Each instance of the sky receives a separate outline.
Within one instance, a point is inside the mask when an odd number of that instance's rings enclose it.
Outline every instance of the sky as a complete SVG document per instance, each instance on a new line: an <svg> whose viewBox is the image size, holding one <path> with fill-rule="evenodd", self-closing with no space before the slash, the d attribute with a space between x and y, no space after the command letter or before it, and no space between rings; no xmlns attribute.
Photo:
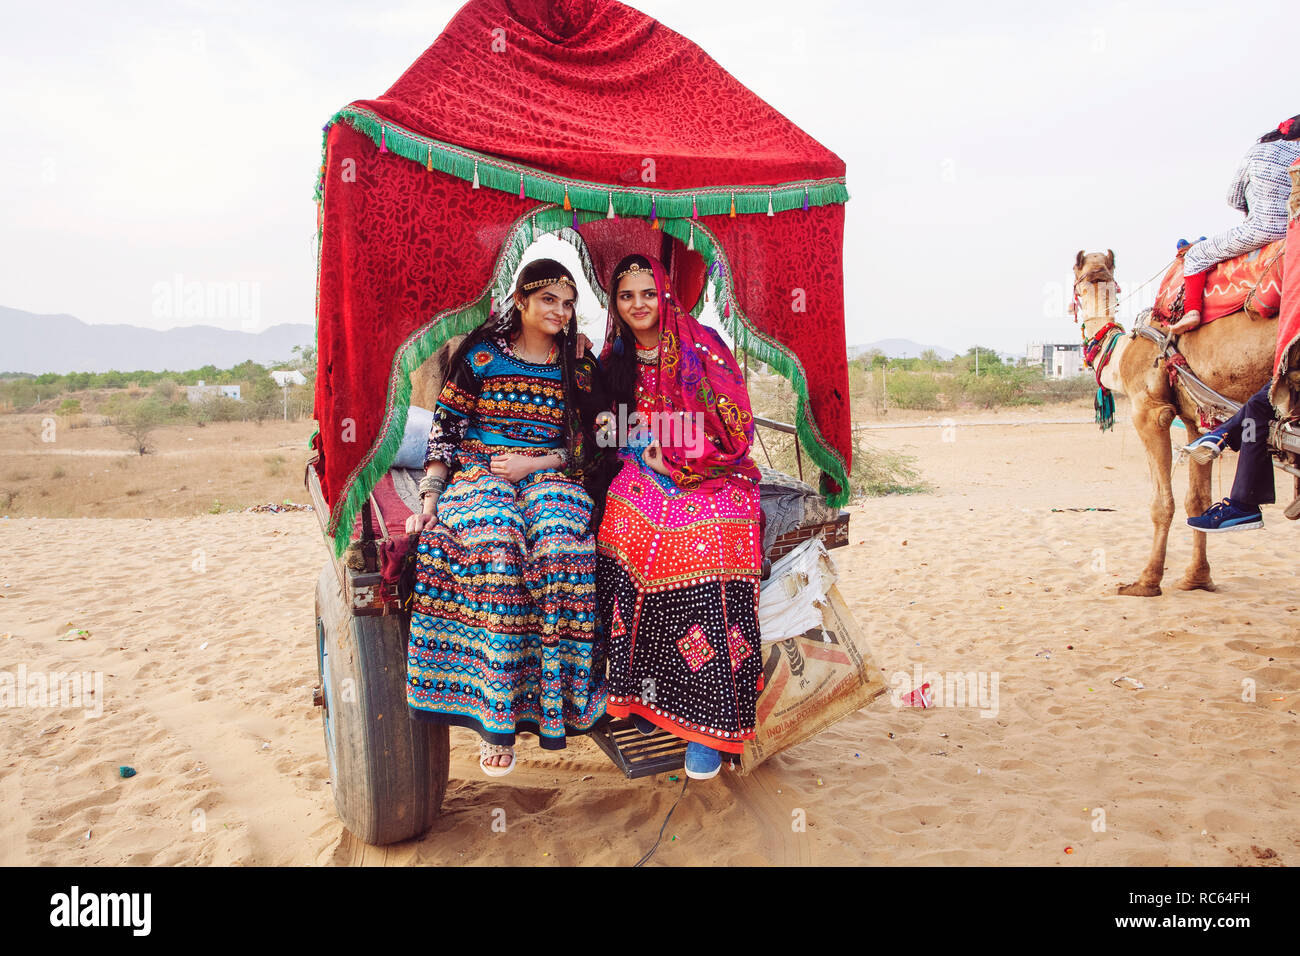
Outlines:
<svg viewBox="0 0 1300 956"><path fill-rule="evenodd" d="M961 351L977 344L1022 355L1028 342L1074 342L1079 334L1066 312L1075 252L1114 249L1127 318L1155 292L1138 288L1171 260L1177 238L1212 234L1240 220L1224 199L1240 157L1259 135L1300 110L1294 67L1282 65L1300 22L1295 0L1247 0L1230 8L1193 2L926 3L730 0L641 0L632 4L699 44L735 77L846 161L849 192L844 249L847 343L898 337ZM319 164L320 128L339 106L381 94L438 35L460 4L440 2L139 2L112 4L53 2L9 7L0 52L0 307L156 328L199 323L253 331L284 322L314 323L314 175ZM175 290L195 281L225 292L195 316Z"/></svg>

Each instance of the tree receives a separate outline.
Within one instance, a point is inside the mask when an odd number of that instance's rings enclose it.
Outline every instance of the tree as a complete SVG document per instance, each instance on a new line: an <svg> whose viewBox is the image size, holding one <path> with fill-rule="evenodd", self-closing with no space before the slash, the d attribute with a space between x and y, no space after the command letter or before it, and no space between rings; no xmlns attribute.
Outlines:
<svg viewBox="0 0 1300 956"><path fill-rule="evenodd" d="M280 389L265 371L262 376L254 379L251 388L251 395L248 400L250 416L259 424L282 410L281 405L282 397Z"/></svg>
<svg viewBox="0 0 1300 956"><path fill-rule="evenodd" d="M152 432L166 421L167 409L160 400L151 396L124 408L122 412L113 418L113 425L118 431L129 439L132 447L141 456L151 453L155 450Z"/></svg>
<svg viewBox="0 0 1300 956"><path fill-rule="evenodd" d="M315 374L317 353L315 346L305 346L299 345L292 348L292 352L295 357L291 362L291 366L302 371L309 377Z"/></svg>

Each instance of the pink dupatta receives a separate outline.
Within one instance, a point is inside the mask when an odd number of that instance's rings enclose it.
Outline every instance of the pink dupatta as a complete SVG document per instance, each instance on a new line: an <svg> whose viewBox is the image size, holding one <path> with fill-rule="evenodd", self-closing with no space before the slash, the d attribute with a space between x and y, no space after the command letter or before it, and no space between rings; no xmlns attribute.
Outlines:
<svg viewBox="0 0 1300 956"><path fill-rule="evenodd" d="M654 402L654 418L649 426L662 448L664 461L676 486L686 490L717 490L729 477L740 476L758 483L761 474L749 454L754 437L754 422L750 402L742 373L731 351L716 331L709 329L683 309L671 289L664 268L658 260L649 256L659 305L659 348L658 387ZM607 332L601 358L606 363L612 350L617 305L615 291L611 289Z"/></svg>

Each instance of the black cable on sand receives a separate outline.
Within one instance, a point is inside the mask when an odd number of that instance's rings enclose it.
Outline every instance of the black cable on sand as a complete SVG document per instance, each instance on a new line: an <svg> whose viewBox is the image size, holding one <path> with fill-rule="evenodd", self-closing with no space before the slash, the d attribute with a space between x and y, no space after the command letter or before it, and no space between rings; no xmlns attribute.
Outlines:
<svg viewBox="0 0 1300 956"><path fill-rule="evenodd" d="M643 866L652 856L656 851L662 840L664 832L673 812L680 801L686 790L690 778L684 775L684 777L682 789L674 803L668 812L661 827L657 838L653 846L647 852L634 866L634 868Z"/></svg>

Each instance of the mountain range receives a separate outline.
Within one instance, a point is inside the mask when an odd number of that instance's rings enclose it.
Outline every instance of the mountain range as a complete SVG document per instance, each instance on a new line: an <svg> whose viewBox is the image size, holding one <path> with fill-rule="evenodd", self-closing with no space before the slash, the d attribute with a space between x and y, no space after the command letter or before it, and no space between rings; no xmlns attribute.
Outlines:
<svg viewBox="0 0 1300 956"><path fill-rule="evenodd" d="M210 365L225 369L249 360L265 365L291 360L293 347L315 345L315 326L307 324L277 324L257 334L202 325L178 327L163 331L122 324L89 324L69 315L42 315L0 306L0 372L39 373L188 370Z"/></svg>

